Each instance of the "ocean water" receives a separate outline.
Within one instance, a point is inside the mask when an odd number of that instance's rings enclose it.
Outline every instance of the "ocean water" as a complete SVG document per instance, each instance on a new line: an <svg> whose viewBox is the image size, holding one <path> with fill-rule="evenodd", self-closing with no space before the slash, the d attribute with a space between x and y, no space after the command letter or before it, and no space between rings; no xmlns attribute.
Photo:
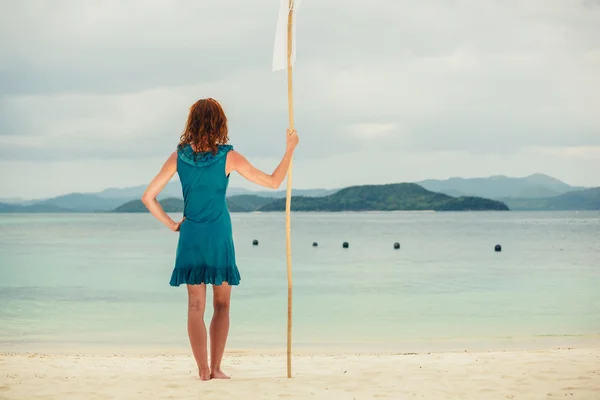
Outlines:
<svg viewBox="0 0 600 400"><path fill-rule="evenodd" d="M296 349L399 351L521 346L530 347L543 343L563 344L583 340L597 341L600 336L600 212L553 212L549 213L493 212L461 213L398 212L392 213L292 213L293 261L293 344ZM178 234L168 230L149 214L0 214L0 351L42 350L89 347L164 349L188 349L186 328L187 296L185 287L169 287ZM241 285L233 289L228 349L282 349L286 347L287 283L285 255L285 217L283 213L232 214L238 264L242 278ZM209 299L206 314L207 324L212 313ZM393 250L393 242L401 242L401 250ZM495 244L503 245L503 252L494 252ZM344 241L351 243L349 249L341 248ZM260 240L259 246L252 246L252 239Z"/></svg>

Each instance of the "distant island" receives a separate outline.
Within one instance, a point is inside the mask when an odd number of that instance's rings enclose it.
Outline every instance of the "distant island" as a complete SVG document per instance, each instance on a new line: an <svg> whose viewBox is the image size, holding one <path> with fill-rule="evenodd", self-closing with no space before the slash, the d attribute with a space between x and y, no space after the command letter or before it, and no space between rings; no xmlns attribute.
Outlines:
<svg viewBox="0 0 600 400"><path fill-rule="evenodd" d="M330 212L347 211L422 211L426 210L439 211L482 211L487 210L506 211L510 210L507 205L499 201L475 197L453 197L445 194L432 192L414 183L402 183L398 184L356 186L343 189L329 196L313 198L309 197L297 197L293 199L291 208L295 211L326 211ZM278 199L262 207L260 211L283 211L285 207L285 199Z"/></svg>
<svg viewBox="0 0 600 400"><path fill-rule="evenodd" d="M316 211L357 210L415 210L428 209L441 211L446 210L465 210L496 209L505 205L512 211L553 211L600 210L600 188L587 188L572 186L557 179L543 174L533 174L525 177L509 177L500 175L478 178L452 178L444 180L428 180L399 184L404 185L416 184L419 188L406 186L382 185L369 185L332 189L294 189L292 207L294 211L312 210ZM0 213L38 213L111 212L117 210L125 212L147 212L140 200L146 186L140 186L107 189L92 193L71 193L50 198L33 200L10 197L0 200ZM279 211L284 209L285 190L262 190L252 191L231 186L227 191L229 209L233 212ZM181 201L181 183L176 179L172 179L157 199L176 211L183 207L173 200ZM420 188L430 192L419 195ZM381 197L374 200L371 195ZM440 193L449 197L439 197Z"/></svg>
<svg viewBox="0 0 600 400"><path fill-rule="evenodd" d="M419 211L429 210L436 211L509 211L508 205L499 201L475 197L462 197L456 198L443 194L429 191L414 183L402 183L398 184L356 186L347 188L327 196L317 197L296 196L292 198L292 211L315 211L328 212L351 211ZM241 212L256 211L269 212L285 210L285 199L267 199L256 196L233 196L227 199L230 212ZM140 200L133 200L117 208L114 212L147 212L146 208ZM160 201L167 212L183 212L183 203L181 199L170 198Z"/></svg>

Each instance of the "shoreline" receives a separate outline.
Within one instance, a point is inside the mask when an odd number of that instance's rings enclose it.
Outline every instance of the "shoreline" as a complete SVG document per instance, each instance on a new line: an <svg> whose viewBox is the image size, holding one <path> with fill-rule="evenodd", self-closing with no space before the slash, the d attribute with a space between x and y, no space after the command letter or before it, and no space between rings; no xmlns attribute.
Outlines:
<svg viewBox="0 0 600 400"><path fill-rule="evenodd" d="M526 351L478 352L415 354L294 354L292 361L292 379L286 378L286 357L284 351L275 355L227 352L223 361L223 370L232 376L231 381L213 380L204 383L198 379L196 366L190 351L185 355L163 354L152 355L30 354L0 354L0 399L88 399L140 399L159 398L182 399L196 398L211 399L232 399L248 397L255 399L375 399L404 399L413 398L439 400L475 399L534 399L560 397L591 400L600 399L600 348L576 349L578 348Z"/></svg>
<svg viewBox="0 0 600 400"><path fill-rule="evenodd" d="M511 349L499 350L461 350L410 352L369 352L304 350L292 351L292 357L306 357L310 356L339 357L363 356L367 357L394 356L437 356L459 354L480 354L527 353L573 351L600 350L600 346L591 347L569 346L561 347ZM30 356L101 357L143 357L192 356L191 348L187 349L177 348L178 349L153 350L123 351L118 349L111 351L106 350L100 351L96 350L46 351L0 351L0 357L25 356ZM233 349L224 351L224 358L231 357L286 357L286 350L258 349Z"/></svg>
<svg viewBox="0 0 600 400"><path fill-rule="evenodd" d="M506 343L502 346L497 342L492 345L483 343L465 342L461 345L450 346L439 343L435 346L417 346L407 345L400 347L384 349L385 345L377 349L373 346L333 347L326 344L319 346L300 346L292 344L292 356L397 356L414 355L419 356L453 354L481 354L502 353L600 349L600 335L590 337L583 341L580 337L576 340L542 340L534 342L530 341ZM20 355L77 356L85 355L94 356L150 357L161 356L185 356L191 354L191 346L153 346L97 344L97 345L72 345L50 346L37 344L16 346L12 348L0 346L0 356ZM225 349L224 356L261 356L278 357L287 355L286 346L260 347L232 347Z"/></svg>
<svg viewBox="0 0 600 400"><path fill-rule="evenodd" d="M600 334L579 334L575 335L545 335L533 337L511 338L457 338L422 340L407 340L395 342L367 342L335 344L329 342L315 343L304 343L292 342L292 353L300 355L314 354L327 355L399 355L414 354L418 355L454 353L484 353L497 352L600 348ZM96 343L64 342L4 342L0 341L0 354L60 354L64 355L79 354L109 355L116 354L141 355L172 354L177 355L190 353L189 344L177 345L160 344L156 343L150 344ZM269 355L286 354L286 344L283 342L276 345L248 345L242 346L228 343L224 354Z"/></svg>

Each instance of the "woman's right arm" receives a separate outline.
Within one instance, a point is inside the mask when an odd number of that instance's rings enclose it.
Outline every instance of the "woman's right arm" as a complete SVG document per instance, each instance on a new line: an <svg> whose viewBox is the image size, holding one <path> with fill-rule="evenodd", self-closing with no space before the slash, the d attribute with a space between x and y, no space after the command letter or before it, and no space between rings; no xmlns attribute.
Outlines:
<svg viewBox="0 0 600 400"><path fill-rule="evenodd" d="M155 176L146 189L142 197L142 201L151 213L154 216L173 231L178 231L182 221L180 222L174 222L164 210L159 202L158 203L157 197L177 171L177 153L173 152L163 165L159 173Z"/></svg>
<svg viewBox="0 0 600 400"><path fill-rule="evenodd" d="M275 189L279 188L287 173L295 149L299 141L296 130L288 131L286 142L286 151L281 161L272 174L268 174L256 168L242 155L234 150L230 152L227 159L227 172L236 171L245 178L252 182L265 187Z"/></svg>

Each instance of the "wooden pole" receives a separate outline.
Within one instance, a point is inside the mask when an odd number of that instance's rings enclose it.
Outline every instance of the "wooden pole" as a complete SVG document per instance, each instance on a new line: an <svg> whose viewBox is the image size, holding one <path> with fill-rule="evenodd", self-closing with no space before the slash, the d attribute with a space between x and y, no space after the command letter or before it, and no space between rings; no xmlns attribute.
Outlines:
<svg viewBox="0 0 600 400"><path fill-rule="evenodd" d="M291 223L290 219L291 203L292 181L292 176L293 158L290 162L287 177L286 208L286 245L287 267L288 289L288 309L287 332L287 377L292 378L291 365L291 351L292 329L292 271L291 248ZM294 0L289 0L289 6L287 30L287 66L288 88L288 102L289 124L289 129L294 130L294 124L293 95L292 76L292 67L291 62L293 38L292 37L293 29L292 31L293 16Z"/></svg>

